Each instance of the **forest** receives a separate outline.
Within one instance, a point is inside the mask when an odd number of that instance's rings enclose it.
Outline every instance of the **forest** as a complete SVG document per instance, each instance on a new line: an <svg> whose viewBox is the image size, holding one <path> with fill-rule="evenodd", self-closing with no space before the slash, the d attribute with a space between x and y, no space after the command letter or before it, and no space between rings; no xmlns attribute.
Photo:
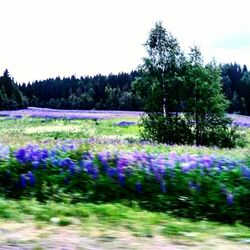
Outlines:
<svg viewBox="0 0 250 250"><path fill-rule="evenodd" d="M78 78L74 76L60 78L62 77L51 78L44 80L38 80L31 83L16 83L7 70L0 78L0 110L20 109L29 106L43 107L61 109L80 109L113 110L133 110L138 111L143 109L143 101L135 92L132 86L133 81L140 76L140 71L134 71L127 73L111 74L107 76L99 74L92 76L86 76ZM250 72L245 65L243 67L236 63L232 64L224 64L220 65L221 69L221 81L224 94L229 103L227 112L245 115L250 115Z"/></svg>

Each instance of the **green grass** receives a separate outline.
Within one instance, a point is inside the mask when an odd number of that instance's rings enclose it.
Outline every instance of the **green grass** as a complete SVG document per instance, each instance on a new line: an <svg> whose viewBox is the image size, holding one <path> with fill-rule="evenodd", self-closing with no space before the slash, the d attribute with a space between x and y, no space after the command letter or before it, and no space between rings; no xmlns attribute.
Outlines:
<svg viewBox="0 0 250 250"><path fill-rule="evenodd" d="M107 120L77 120L55 119L49 119L29 118L16 119L0 118L0 143L16 148L30 143L37 144L48 147L55 145L59 141L71 139L75 140L92 138L118 140L128 140L136 142L131 144L122 143L116 144L108 143L104 145L96 143L89 145L90 149L94 151L103 149L112 151L115 150L132 151L141 150L154 153L175 151L179 153L210 154L230 155L241 158L249 154L250 143L245 148L227 149L221 149L204 147L186 146L168 146L161 144L142 145L137 143L139 139L139 127L135 125L126 127L120 127L114 124L123 120L122 118ZM250 140L250 128L245 132L249 142ZM125 120L138 122L138 119L130 117Z"/></svg>
<svg viewBox="0 0 250 250"><path fill-rule="evenodd" d="M120 127L115 124L124 119L100 120L97 121L93 120L78 120L56 119L46 119L32 118L12 119L0 118L0 135L1 133L0 143L15 147L24 145L28 143L32 143L41 144L45 141L54 144L57 140L76 139L84 139L96 137L100 138L123 139L127 139L131 138L138 139L138 134L139 130L138 126L134 126ZM136 119L128 118L127 121L136 121Z"/></svg>
<svg viewBox="0 0 250 250"><path fill-rule="evenodd" d="M37 223L56 224L61 226L65 226L77 223L78 227L83 227L89 231L96 230L112 230L112 228L129 231L133 235L141 237L152 237L157 235L161 235L167 237L173 237L190 238L195 241L201 241L208 238L219 237L217 238L239 241L250 238L250 228L245 227L237 224L233 225L225 225L213 222L205 221L193 221L186 219L173 217L167 214L142 210L135 204L129 207L122 204L78 204L58 203L52 202L41 204L34 200L23 200L17 201L0 199L0 218L4 221L12 221L23 222L27 220L36 222Z"/></svg>

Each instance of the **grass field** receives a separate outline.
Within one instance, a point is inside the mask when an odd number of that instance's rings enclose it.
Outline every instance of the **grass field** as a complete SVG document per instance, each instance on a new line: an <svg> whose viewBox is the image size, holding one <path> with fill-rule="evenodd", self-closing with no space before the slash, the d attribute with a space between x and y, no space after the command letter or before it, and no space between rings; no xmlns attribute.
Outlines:
<svg viewBox="0 0 250 250"><path fill-rule="evenodd" d="M121 201L117 203L71 203L71 197L65 194L63 201L59 202L50 201L45 203L40 203L33 199L9 200L0 198L0 249L130 249L250 249L250 228L237 223L230 225L204 220L194 221L177 217L167 213L147 211L139 207L136 202ZM37 144L43 148L53 148L57 145L71 144L78 145L85 144L90 151L97 152L102 150L115 152L119 151L126 152L148 152L156 154L172 152L194 154L210 154L230 157L238 159L249 157L250 149L249 143L245 148L223 149L189 146L173 146L140 142L138 125L120 126L119 122L126 121L138 123L138 115L131 115L123 113L119 118L119 113L110 113L106 112L104 117L112 119L98 119L94 116L90 119L62 119L32 118L26 115L21 118L7 116L0 118L0 144L10 146L11 150L15 150L27 144ZM250 138L250 129L245 128L241 130Z"/></svg>
<svg viewBox="0 0 250 250"><path fill-rule="evenodd" d="M249 249L250 229L237 224L233 226L206 221L192 221L185 219L178 218L162 213L145 211L135 206L133 207L120 204L71 204L49 202L51 203L41 204L33 200L8 201L0 199L0 228L1 232L0 239L0 249L226 249Z"/></svg>

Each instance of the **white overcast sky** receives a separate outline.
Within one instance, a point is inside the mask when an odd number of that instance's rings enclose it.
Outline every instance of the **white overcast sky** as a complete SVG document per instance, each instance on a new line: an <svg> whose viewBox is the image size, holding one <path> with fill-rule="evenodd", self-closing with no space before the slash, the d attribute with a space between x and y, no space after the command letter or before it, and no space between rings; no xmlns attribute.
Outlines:
<svg viewBox="0 0 250 250"><path fill-rule="evenodd" d="M0 74L7 68L18 83L25 82L59 76L86 75L117 73L122 71L127 72L137 68L146 54L143 46L151 29L157 21L163 21L163 26L177 38L182 48L186 50L194 44L199 45L206 62L214 57L218 63L231 62L236 62L242 65L246 64L250 70L250 0L244 0L102 0L0 0Z"/></svg>

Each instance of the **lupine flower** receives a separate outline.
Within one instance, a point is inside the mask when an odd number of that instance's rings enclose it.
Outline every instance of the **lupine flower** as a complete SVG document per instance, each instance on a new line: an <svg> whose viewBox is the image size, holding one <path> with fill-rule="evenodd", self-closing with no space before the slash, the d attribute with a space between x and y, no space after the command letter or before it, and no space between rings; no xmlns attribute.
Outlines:
<svg viewBox="0 0 250 250"><path fill-rule="evenodd" d="M73 164L72 163L69 167L69 171L71 175L75 174L76 170L75 172L75 165Z"/></svg>
<svg viewBox="0 0 250 250"><path fill-rule="evenodd" d="M113 168L109 168L107 172L108 176L111 178L112 178L117 174L117 170Z"/></svg>
<svg viewBox="0 0 250 250"><path fill-rule="evenodd" d="M93 179L97 179L99 175L98 169L93 163L91 160L85 160L81 161L80 165L82 169L86 172L87 172L88 175L92 176Z"/></svg>
<svg viewBox="0 0 250 250"><path fill-rule="evenodd" d="M110 157L110 153L108 152L99 152L97 155L98 158L102 165L104 169L104 171L106 171L108 167L108 161Z"/></svg>
<svg viewBox="0 0 250 250"><path fill-rule="evenodd" d="M34 161L31 163L33 168L36 169L39 167L39 162L38 161Z"/></svg>
<svg viewBox="0 0 250 250"><path fill-rule="evenodd" d="M189 162L184 162L180 164L182 172L185 173L189 172L192 168L192 164Z"/></svg>
<svg viewBox="0 0 250 250"><path fill-rule="evenodd" d="M136 125L136 122L122 121L120 123L119 121L116 125L121 127L125 127L133 125Z"/></svg>
<svg viewBox="0 0 250 250"><path fill-rule="evenodd" d="M61 167L67 167L68 168L75 165L75 163L69 158L64 158L66 159L62 159L59 164Z"/></svg>
<svg viewBox="0 0 250 250"><path fill-rule="evenodd" d="M29 170L28 175L31 187L32 186L36 185L35 184L35 178L32 172L30 171Z"/></svg>
<svg viewBox="0 0 250 250"><path fill-rule="evenodd" d="M26 159L25 157L26 153L25 149L22 148L18 150L15 154L16 159L19 161L19 162L24 164Z"/></svg>
<svg viewBox="0 0 250 250"><path fill-rule="evenodd" d="M201 159L200 163L206 168L210 168L211 167L213 163L213 159L211 157L207 156L203 156Z"/></svg>
<svg viewBox="0 0 250 250"><path fill-rule="evenodd" d="M176 152L172 151L171 151L168 156L169 161L174 162L178 159L178 156Z"/></svg>
<svg viewBox="0 0 250 250"><path fill-rule="evenodd" d="M127 167L129 163L128 156L129 155L120 155L117 162L117 167L120 169L122 169L126 167L126 165Z"/></svg>
<svg viewBox="0 0 250 250"><path fill-rule="evenodd" d="M125 175L123 174L118 174L118 180L121 186L124 187L125 185Z"/></svg>
<svg viewBox="0 0 250 250"><path fill-rule="evenodd" d="M44 162L49 156L49 154L47 150L38 148L38 146L34 145L28 145L27 147L21 148L15 152L15 156L18 161L22 164L30 163L35 162Z"/></svg>
<svg viewBox="0 0 250 250"><path fill-rule="evenodd" d="M200 184L193 181L189 181L189 188L192 190L199 191L200 189Z"/></svg>
<svg viewBox="0 0 250 250"><path fill-rule="evenodd" d="M56 158L54 158L50 159L50 160L53 166L59 166L60 164L60 160Z"/></svg>
<svg viewBox="0 0 250 250"><path fill-rule="evenodd" d="M242 165L241 170L243 177L248 178L246 179L250 179L250 168L246 167L248 166L243 166Z"/></svg>
<svg viewBox="0 0 250 250"><path fill-rule="evenodd" d="M63 151L66 152L72 151L76 149L77 148L76 145L75 145L71 143L66 141L64 144L58 146L58 149Z"/></svg>
<svg viewBox="0 0 250 250"><path fill-rule="evenodd" d="M230 192L228 192L226 197L227 201L228 206L229 205L232 205L234 201L234 198L232 193Z"/></svg>
<svg viewBox="0 0 250 250"><path fill-rule="evenodd" d="M189 188L192 189L190 190L195 189L196 185L195 185L194 181L189 181Z"/></svg>
<svg viewBox="0 0 250 250"><path fill-rule="evenodd" d="M22 188L25 188L26 186L26 175L25 174L21 174L20 177L20 184Z"/></svg>

